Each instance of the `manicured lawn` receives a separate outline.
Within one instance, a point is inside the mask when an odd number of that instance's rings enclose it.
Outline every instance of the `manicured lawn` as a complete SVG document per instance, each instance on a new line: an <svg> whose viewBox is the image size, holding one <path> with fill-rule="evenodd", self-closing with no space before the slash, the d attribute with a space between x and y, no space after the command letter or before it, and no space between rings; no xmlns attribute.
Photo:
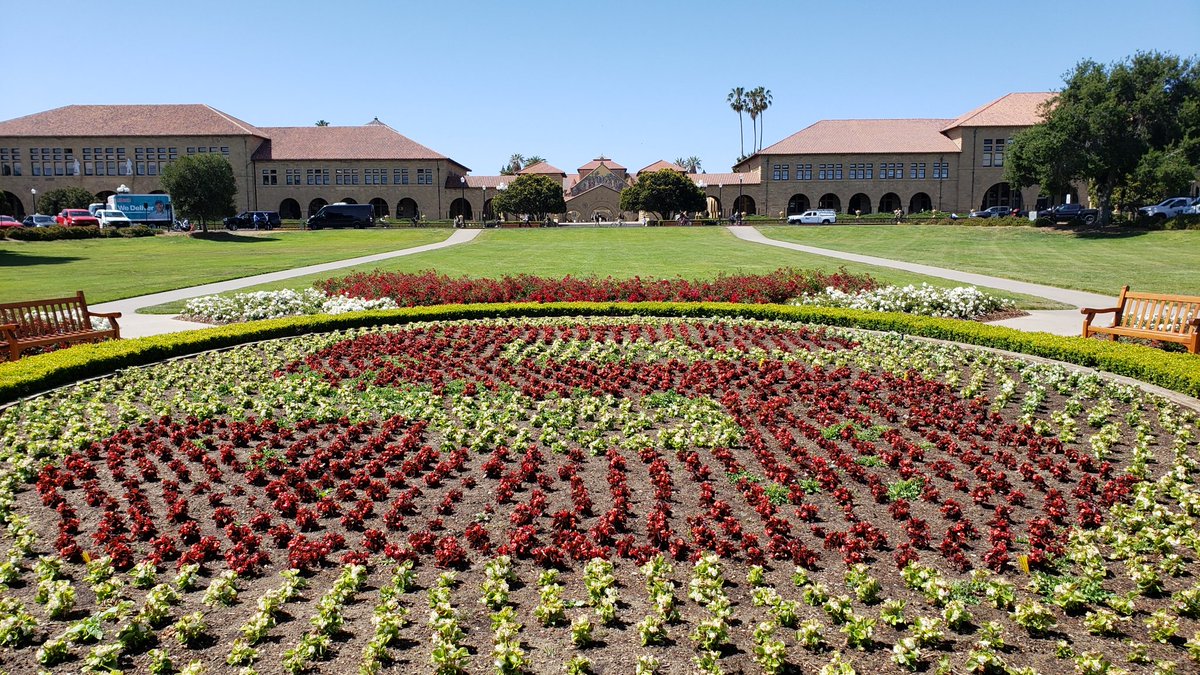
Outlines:
<svg viewBox="0 0 1200 675"><path fill-rule="evenodd" d="M1200 293L1200 231L1122 231L1075 234L1069 231L1022 227L994 227L911 225L837 226L821 227L760 227L760 231L768 237L812 246L950 268L1066 288L1071 288L1116 296L1122 285L1129 284L1134 290L1196 295Z"/></svg>
<svg viewBox="0 0 1200 675"><path fill-rule="evenodd" d="M470 243L342 271L295 278L242 291L309 288L315 280L356 271L380 270L414 272L432 269L451 276L496 277L523 273L550 277L573 276L656 277L712 278L720 273L764 273L786 266L834 271L843 265L843 261L739 241L723 228L667 228L588 228L487 230ZM928 283L940 286L956 286L955 282L874 266L844 263L844 267L852 273L868 273L884 284ZM1039 299L996 292L1019 302L1024 308L1060 308L1058 304ZM183 303L173 303L152 308L152 312L179 313Z"/></svg>
<svg viewBox="0 0 1200 675"><path fill-rule="evenodd" d="M445 229L423 230L400 230L239 233L222 240L202 240L180 235L160 235L152 238L106 239L42 242L0 241L0 302L73 295L76 290L84 290L90 304L229 279L417 246L444 240L451 232Z"/></svg>

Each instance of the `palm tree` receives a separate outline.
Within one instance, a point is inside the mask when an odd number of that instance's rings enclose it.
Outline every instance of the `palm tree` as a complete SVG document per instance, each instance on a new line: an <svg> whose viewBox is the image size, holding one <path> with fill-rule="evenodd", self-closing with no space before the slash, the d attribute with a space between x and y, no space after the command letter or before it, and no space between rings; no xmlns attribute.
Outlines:
<svg viewBox="0 0 1200 675"><path fill-rule="evenodd" d="M677 158L674 163L685 170L688 173L696 174L701 172L701 161L699 157L695 156L690 156L685 158L681 157Z"/></svg>
<svg viewBox="0 0 1200 675"><path fill-rule="evenodd" d="M747 102L745 89L741 87L734 87L727 97L727 101L730 105L731 109L739 114L739 122L740 144L741 156L745 157L744 148L744 131L742 113L747 110Z"/></svg>
<svg viewBox="0 0 1200 675"><path fill-rule="evenodd" d="M759 86L754 89L751 93L757 109L757 114L760 118L768 107L773 103L771 91ZM758 139L757 150L762 150L763 134L763 129L765 125L760 123L758 129L759 137Z"/></svg>
<svg viewBox="0 0 1200 675"><path fill-rule="evenodd" d="M539 155L532 155L525 158L524 163L524 168L535 165L542 162L546 162L545 158Z"/></svg>
<svg viewBox="0 0 1200 675"><path fill-rule="evenodd" d="M752 152L757 152L757 119L761 111L760 104L760 95L763 88L757 87L747 92L746 96L747 104L747 110L752 121Z"/></svg>

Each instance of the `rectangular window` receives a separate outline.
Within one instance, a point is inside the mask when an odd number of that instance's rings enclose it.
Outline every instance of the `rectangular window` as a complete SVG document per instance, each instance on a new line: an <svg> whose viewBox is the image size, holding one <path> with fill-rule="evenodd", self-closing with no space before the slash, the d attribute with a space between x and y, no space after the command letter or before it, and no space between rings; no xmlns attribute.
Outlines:
<svg viewBox="0 0 1200 675"><path fill-rule="evenodd" d="M926 163L922 162L917 164L917 179L926 179Z"/></svg>
<svg viewBox="0 0 1200 675"><path fill-rule="evenodd" d="M336 169L335 174L335 185L341 185L348 184L348 176L343 169Z"/></svg>
<svg viewBox="0 0 1200 675"><path fill-rule="evenodd" d="M146 175L146 163L143 161L137 161L136 164L136 175L143 176L141 175Z"/></svg>
<svg viewBox="0 0 1200 675"><path fill-rule="evenodd" d="M1004 162L1004 145L998 145L994 153L993 158L993 166L998 167L1003 166Z"/></svg>
<svg viewBox="0 0 1200 675"><path fill-rule="evenodd" d="M148 175L154 176L158 174L160 165L158 162L148 162L147 166L148 170Z"/></svg>
<svg viewBox="0 0 1200 675"><path fill-rule="evenodd" d="M776 164L773 167L772 179L776 181L780 180L781 171L780 169L780 165Z"/></svg>
<svg viewBox="0 0 1200 675"><path fill-rule="evenodd" d="M786 181L790 179L790 167L787 163L781 166L781 180Z"/></svg>
<svg viewBox="0 0 1200 675"><path fill-rule="evenodd" d="M262 185L266 186L271 185L277 185L277 170L273 169L262 169Z"/></svg>
<svg viewBox="0 0 1200 675"><path fill-rule="evenodd" d="M840 162L834 166L834 180L843 180L843 166Z"/></svg>
<svg viewBox="0 0 1200 675"><path fill-rule="evenodd" d="M432 170L425 168L427 169L417 168L417 185L433 185L433 174Z"/></svg>
<svg viewBox="0 0 1200 675"><path fill-rule="evenodd" d="M285 169L285 182L287 186L301 185L300 170L298 169Z"/></svg>
<svg viewBox="0 0 1200 675"><path fill-rule="evenodd" d="M992 166L993 150L993 139L983 139L982 166L987 167Z"/></svg>
<svg viewBox="0 0 1200 675"><path fill-rule="evenodd" d="M40 176L41 174L40 164L36 163L31 163L31 168L32 174L30 175L36 176Z"/></svg>
<svg viewBox="0 0 1200 675"><path fill-rule="evenodd" d="M821 163L818 167L818 180L826 180L826 165Z"/></svg>

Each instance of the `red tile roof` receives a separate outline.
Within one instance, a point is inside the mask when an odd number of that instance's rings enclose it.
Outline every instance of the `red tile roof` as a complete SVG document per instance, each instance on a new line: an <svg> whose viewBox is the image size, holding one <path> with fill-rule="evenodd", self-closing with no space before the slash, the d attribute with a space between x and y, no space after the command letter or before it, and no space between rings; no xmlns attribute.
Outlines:
<svg viewBox="0 0 1200 675"><path fill-rule="evenodd" d="M127 136L267 136L262 130L207 105L199 104L168 104L164 105L71 105L0 122L0 136L66 137Z"/></svg>
<svg viewBox="0 0 1200 675"><path fill-rule="evenodd" d="M872 120L822 120L757 153L764 155L871 154L960 152L955 143L939 131L950 121L943 119L876 119Z"/></svg>
<svg viewBox="0 0 1200 675"><path fill-rule="evenodd" d="M530 174L534 174L553 175L561 177L566 175L564 171L543 161L533 165L527 166L517 173L523 175Z"/></svg>
<svg viewBox="0 0 1200 675"><path fill-rule="evenodd" d="M618 164L612 160L604 157L599 157L578 168L578 174L583 175L589 173L597 168L602 164L612 171L625 171L626 167Z"/></svg>
<svg viewBox="0 0 1200 675"><path fill-rule="evenodd" d="M1047 92L1012 93L977 108L952 121L940 130L944 132L957 127L989 127L1032 126L1042 121L1041 108L1044 103L1053 99L1057 94Z"/></svg>
<svg viewBox="0 0 1200 675"><path fill-rule="evenodd" d="M485 187L489 189L497 189L500 184L509 184L518 176L510 175L480 176L469 176L467 178L467 187L477 189Z"/></svg>
<svg viewBox="0 0 1200 675"><path fill-rule="evenodd" d="M707 188L716 188L722 185L726 188L733 186L735 189L739 183L739 175L742 179L742 185L757 185L761 183L759 173L755 172L744 172L742 173L722 173L688 174L688 177L697 183L701 181L705 183Z"/></svg>
<svg viewBox="0 0 1200 675"><path fill-rule="evenodd" d="M268 160L378 160L449 159L444 156L402 135L384 123L371 123L361 126L262 127L262 131L271 141L258 150L253 158L257 161Z"/></svg>
<svg viewBox="0 0 1200 675"><path fill-rule="evenodd" d="M635 172L639 175L643 173L653 172L665 169L671 169L682 173L685 172L684 168L674 163L668 162L664 160L659 160Z"/></svg>

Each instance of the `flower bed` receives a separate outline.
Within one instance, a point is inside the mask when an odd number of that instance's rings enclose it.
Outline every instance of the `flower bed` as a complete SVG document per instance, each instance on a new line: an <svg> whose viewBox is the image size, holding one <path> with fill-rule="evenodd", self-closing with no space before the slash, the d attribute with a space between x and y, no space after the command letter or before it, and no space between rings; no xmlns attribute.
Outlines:
<svg viewBox="0 0 1200 675"><path fill-rule="evenodd" d="M1187 661L1184 644L1197 630L1196 415L1134 388L1080 373L891 336L749 320L559 319L449 322L303 337L134 370L20 403L0 415L0 442L7 464L5 591L0 596L0 668L75 672L90 663L147 671L154 663L279 664L288 672L373 672L396 659L398 670L561 672L569 654L575 672L684 672L778 672L785 662L810 673L833 662L869 670L1029 668L1048 673L1102 668L1103 660Z"/></svg>
<svg viewBox="0 0 1200 675"><path fill-rule="evenodd" d="M822 306L874 311L897 312L927 316L968 320L983 316L1012 310L1015 306L1011 301L986 294L975 287L937 288L924 283L919 287L910 285L902 287L892 286L848 292L831 287L818 294L808 294L796 300L796 304Z"/></svg>

